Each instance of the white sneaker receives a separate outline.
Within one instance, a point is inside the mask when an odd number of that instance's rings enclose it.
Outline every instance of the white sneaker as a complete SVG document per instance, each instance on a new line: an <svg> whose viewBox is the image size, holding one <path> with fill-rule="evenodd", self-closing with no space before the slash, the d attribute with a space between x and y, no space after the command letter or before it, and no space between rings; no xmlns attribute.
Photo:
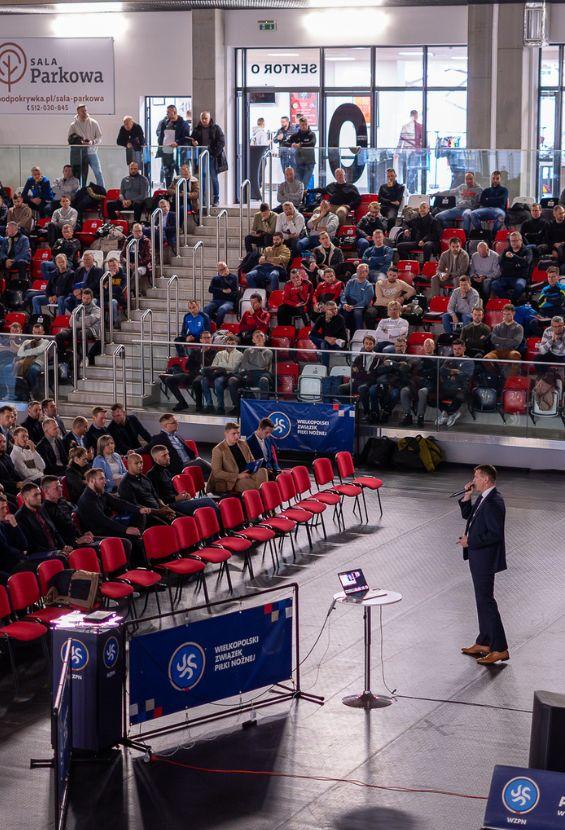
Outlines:
<svg viewBox="0 0 565 830"><path fill-rule="evenodd" d="M441 426L446 424L448 420L448 416L447 412L443 411L443 412L438 413L436 420L437 426Z"/></svg>
<svg viewBox="0 0 565 830"><path fill-rule="evenodd" d="M452 427L461 416L461 412L459 411L455 411L457 412L452 413L447 420L446 424L448 428Z"/></svg>

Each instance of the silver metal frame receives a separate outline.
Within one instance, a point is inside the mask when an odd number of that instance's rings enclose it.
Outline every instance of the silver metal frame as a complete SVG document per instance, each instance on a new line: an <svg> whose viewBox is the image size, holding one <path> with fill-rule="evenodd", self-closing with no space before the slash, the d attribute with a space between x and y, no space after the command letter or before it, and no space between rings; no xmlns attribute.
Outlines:
<svg viewBox="0 0 565 830"><path fill-rule="evenodd" d="M261 202L267 202L272 209L272 177L273 155L272 150L268 149L261 158L261 164L260 168L261 172ZM269 173L268 178L268 189L266 189L266 178L265 174L266 170L266 163L268 159L268 169ZM266 199L266 191L268 194L268 199Z"/></svg>
<svg viewBox="0 0 565 830"><path fill-rule="evenodd" d="M203 303L204 291L203 287L204 277L204 262L203 258L204 248L204 244L202 240L198 240L195 245L185 249L186 252L192 252L192 289L193 299L199 299L201 306ZM200 286L199 294L199 298L197 297L196 282L196 252L200 250L199 265L200 278L199 282Z"/></svg>
<svg viewBox="0 0 565 830"><path fill-rule="evenodd" d="M126 259L126 282L127 304L127 319L131 321L131 311L132 307L131 296L131 269L130 252L134 247L134 276L135 298L135 308L139 309L139 240L134 238L127 244L125 253Z"/></svg>
<svg viewBox="0 0 565 830"><path fill-rule="evenodd" d="M44 364L44 397L46 398L50 397L49 384L49 355L52 350L53 352L53 397L56 404L58 399L58 350L56 340L51 340L47 348L43 354Z"/></svg>
<svg viewBox="0 0 565 830"><path fill-rule="evenodd" d="M220 261L220 223L223 218L224 220L224 240L225 256L224 261L228 263L228 211L224 207L216 216L216 245L217 261Z"/></svg>
<svg viewBox="0 0 565 830"><path fill-rule="evenodd" d="M112 293L112 274L107 270L100 279L99 288L99 300L101 311L101 323L100 328L102 349L104 348L105 342L105 330L104 287L107 279L108 281L108 311L109 315L108 319L109 343L113 344L114 329L113 316Z"/></svg>
<svg viewBox="0 0 565 830"><path fill-rule="evenodd" d="M240 217L240 255L243 256L243 202L245 189L247 189L247 233L250 234L251 222L251 183L249 179L246 179L241 182L240 189L239 209Z"/></svg>
<svg viewBox="0 0 565 830"><path fill-rule="evenodd" d="M180 230L181 226L180 215L181 196L180 192L182 188L183 222L183 243L186 247L188 232L187 222L189 194L189 180L180 177L177 181L175 186L176 208L176 239L177 251L179 251L181 243L180 238Z"/></svg>
<svg viewBox="0 0 565 830"><path fill-rule="evenodd" d="M176 319L176 332L179 332L180 313L179 304L179 276L175 274L168 279L166 286L167 325L167 339L169 342L168 350L171 355L171 327L171 304L170 300L171 286L175 284L175 297Z"/></svg>
<svg viewBox="0 0 565 830"><path fill-rule="evenodd" d="M144 397L146 384L145 377L145 345L144 336L145 320L149 319L149 340L150 348L149 352L150 356L150 382L153 383L154 370L153 351L153 313L151 307L143 312L140 319L140 337L141 347L140 351L141 357L141 396Z"/></svg>
<svg viewBox="0 0 565 830"><path fill-rule="evenodd" d="M73 310L70 318L72 333L73 371L73 391L77 391L78 387L78 366L79 362L78 345L77 318L81 315L82 347L82 362L81 366L82 372L82 381L87 379L86 371L87 355L87 341L85 323L85 308L82 303ZM103 309L100 317L103 318Z"/></svg>
<svg viewBox="0 0 565 830"><path fill-rule="evenodd" d="M126 350L124 345L120 343L113 351L112 355L113 385L113 402L117 403L117 359L119 355L122 359L122 405L127 412L127 394L126 371L125 361L126 359Z"/></svg>
<svg viewBox="0 0 565 830"><path fill-rule="evenodd" d="M202 224L205 208L209 216L210 211L211 201L210 194L211 190L210 169L210 157L208 149L204 149L198 156L198 176L199 180L200 208L199 212L200 218L200 223ZM204 163L207 167L207 176L203 175Z"/></svg>
<svg viewBox="0 0 565 830"><path fill-rule="evenodd" d="M155 282L157 267L156 234L156 228L159 232L159 255L158 259L159 277L163 278L164 255L163 222L163 212L161 208L157 208L151 213L150 223L151 245L152 271L152 287L155 287ZM178 238L177 240L177 248L178 246Z"/></svg>

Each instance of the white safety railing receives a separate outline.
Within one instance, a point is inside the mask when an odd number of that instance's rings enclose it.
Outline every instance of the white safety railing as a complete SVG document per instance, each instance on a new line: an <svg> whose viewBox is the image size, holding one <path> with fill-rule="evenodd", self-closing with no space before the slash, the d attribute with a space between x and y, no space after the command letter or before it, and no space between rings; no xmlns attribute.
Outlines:
<svg viewBox="0 0 565 830"><path fill-rule="evenodd" d="M141 396L144 397L146 384L145 343L145 321L148 320L149 326L149 355L150 361L149 365L150 377L150 384L153 383L154 370L153 349L152 345L153 341L153 314L152 309L148 308L141 316L140 321L141 361Z"/></svg>
<svg viewBox="0 0 565 830"><path fill-rule="evenodd" d="M122 404L124 409L127 410L127 393L126 370L126 350L124 345L120 344L112 351L112 371L113 393L112 399L114 403L119 402L117 396L117 380L118 370L117 365L118 357L121 358L122 384Z"/></svg>
<svg viewBox="0 0 565 830"><path fill-rule="evenodd" d="M273 167L273 154L271 150L267 150L261 158L260 171L261 179L260 183L261 187L261 200L263 203L267 202L272 209L272 189ZM268 168L268 178L267 180L266 172ZM268 180L268 186L266 183Z"/></svg>
<svg viewBox="0 0 565 830"><path fill-rule="evenodd" d="M58 349L55 340L51 340L43 354L44 368L44 397L46 398L50 397L49 368L49 358L52 353L53 355L53 360L52 364L53 370L53 375L52 396L56 404L58 400Z"/></svg>
<svg viewBox="0 0 565 830"><path fill-rule="evenodd" d="M175 187L176 209L176 240L177 252L181 246L181 239L180 235L181 227L181 189L182 191L182 213L183 245L187 245L188 229L188 215L189 189L190 181L181 177L177 181Z"/></svg>
<svg viewBox="0 0 565 830"><path fill-rule="evenodd" d="M171 314L176 317L176 326L175 331L177 335L179 332L180 313L179 302L179 280L178 275L174 274L168 280L166 286L167 327L167 339L169 342L169 356L171 353L171 333L172 329L171 322ZM174 284L175 288L175 297L174 306L171 308L171 288Z"/></svg>
<svg viewBox="0 0 565 830"><path fill-rule="evenodd" d="M240 255L243 256L243 251L244 247L243 242L244 238L243 227L243 209L244 193L247 192L247 197L246 201L247 209L247 234L250 234L251 224L251 183L249 179L246 179L241 182L240 189L239 207L240 217Z"/></svg>
<svg viewBox="0 0 565 830"><path fill-rule="evenodd" d="M126 247L125 255L126 257L126 283L127 305L127 320L131 320L132 298L132 285L131 272L132 268L131 261L131 255L132 249L134 260L133 264L134 280L135 308L139 309L139 240L132 238Z"/></svg>
<svg viewBox="0 0 565 830"><path fill-rule="evenodd" d="M164 255L163 212L161 208L157 208L151 213L150 226L151 248L152 272L152 287L155 287L155 280L158 267L159 271L159 277L163 278ZM159 254L157 258L157 248L158 247ZM157 243L157 235L158 237L158 246Z"/></svg>
<svg viewBox="0 0 565 830"><path fill-rule="evenodd" d="M227 264L228 258L228 213L227 209L222 209L216 216L216 243L217 261L224 260ZM224 221L224 237L223 241L224 257L220 257L220 225L222 218Z"/></svg>
<svg viewBox="0 0 565 830"><path fill-rule="evenodd" d="M105 290L106 282L108 285L108 316L109 344L113 343L114 331L114 324L112 287L112 274L107 270L100 279L99 288L99 300L101 311L100 327L101 337L101 343L102 351L104 350L106 329L105 318Z"/></svg>
<svg viewBox="0 0 565 830"><path fill-rule="evenodd" d="M81 367L81 379L86 381L87 377L86 373L87 355L87 339L85 323L85 308L82 303L73 310L70 319L72 334L73 372L73 391L77 391L78 387L79 373L79 362ZM79 353L78 346L78 325L77 321L80 316L81 322L82 346L82 358Z"/></svg>
<svg viewBox="0 0 565 830"><path fill-rule="evenodd" d="M191 252L192 254L192 295L194 299L198 299L201 305L203 305L204 299L204 261L203 257L204 251L204 244L202 240L198 240L193 247L185 248L185 255ZM196 256L198 251L199 253L199 279L198 281L199 289L197 292L196 267Z"/></svg>
<svg viewBox="0 0 565 830"><path fill-rule="evenodd" d="M209 151L206 149L200 153L198 164L199 192L200 194L200 207L199 211L200 217L200 223L202 224L205 209L209 216L211 203L210 157Z"/></svg>

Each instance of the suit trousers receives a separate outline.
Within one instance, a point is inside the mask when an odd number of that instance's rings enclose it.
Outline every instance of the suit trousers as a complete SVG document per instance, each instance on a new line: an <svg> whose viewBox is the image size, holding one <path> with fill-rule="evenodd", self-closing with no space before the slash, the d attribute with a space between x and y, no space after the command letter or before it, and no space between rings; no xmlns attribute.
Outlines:
<svg viewBox="0 0 565 830"><path fill-rule="evenodd" d="M505 651L508 647L504 629L494 594L495 571L475 568L470 557L470 568L475 594L479 628L479 633L476 640L477 645L489 645L492 651Z"/></svg>

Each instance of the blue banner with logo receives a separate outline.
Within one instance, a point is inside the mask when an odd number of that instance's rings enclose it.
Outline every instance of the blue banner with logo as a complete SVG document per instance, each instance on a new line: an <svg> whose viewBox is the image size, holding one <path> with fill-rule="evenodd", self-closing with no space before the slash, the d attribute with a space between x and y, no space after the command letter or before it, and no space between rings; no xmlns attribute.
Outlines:
<svg viewBox="0 0 565 830"><path fill-rule="evenodd" d="M552 771L504 766L495 766L484 821L484 830L499 830L513 826L526 827L530 830L555 830L555 828L565 828L565 774Z"/></svg>
<svg viewBox="0 0 565 830"><path fill-rule="evenodd" d="M133 637L130 644L129 682L130 690L130 724L137 724L288 680L292 676L293 606L292 597L236 612L148 634Z"/></svg>
<svg viewBox="0 0 565 830"><path fill-rule="evenodd" d="M292 450L321 453L334 453L342 450L353 451L355 432L355 406L349 405L263 400L241 399L241 427L242 435L247 436L256 430L259 420L269 417L274 423L273 437L277 442L277 447L283 450Z"/></svg>

